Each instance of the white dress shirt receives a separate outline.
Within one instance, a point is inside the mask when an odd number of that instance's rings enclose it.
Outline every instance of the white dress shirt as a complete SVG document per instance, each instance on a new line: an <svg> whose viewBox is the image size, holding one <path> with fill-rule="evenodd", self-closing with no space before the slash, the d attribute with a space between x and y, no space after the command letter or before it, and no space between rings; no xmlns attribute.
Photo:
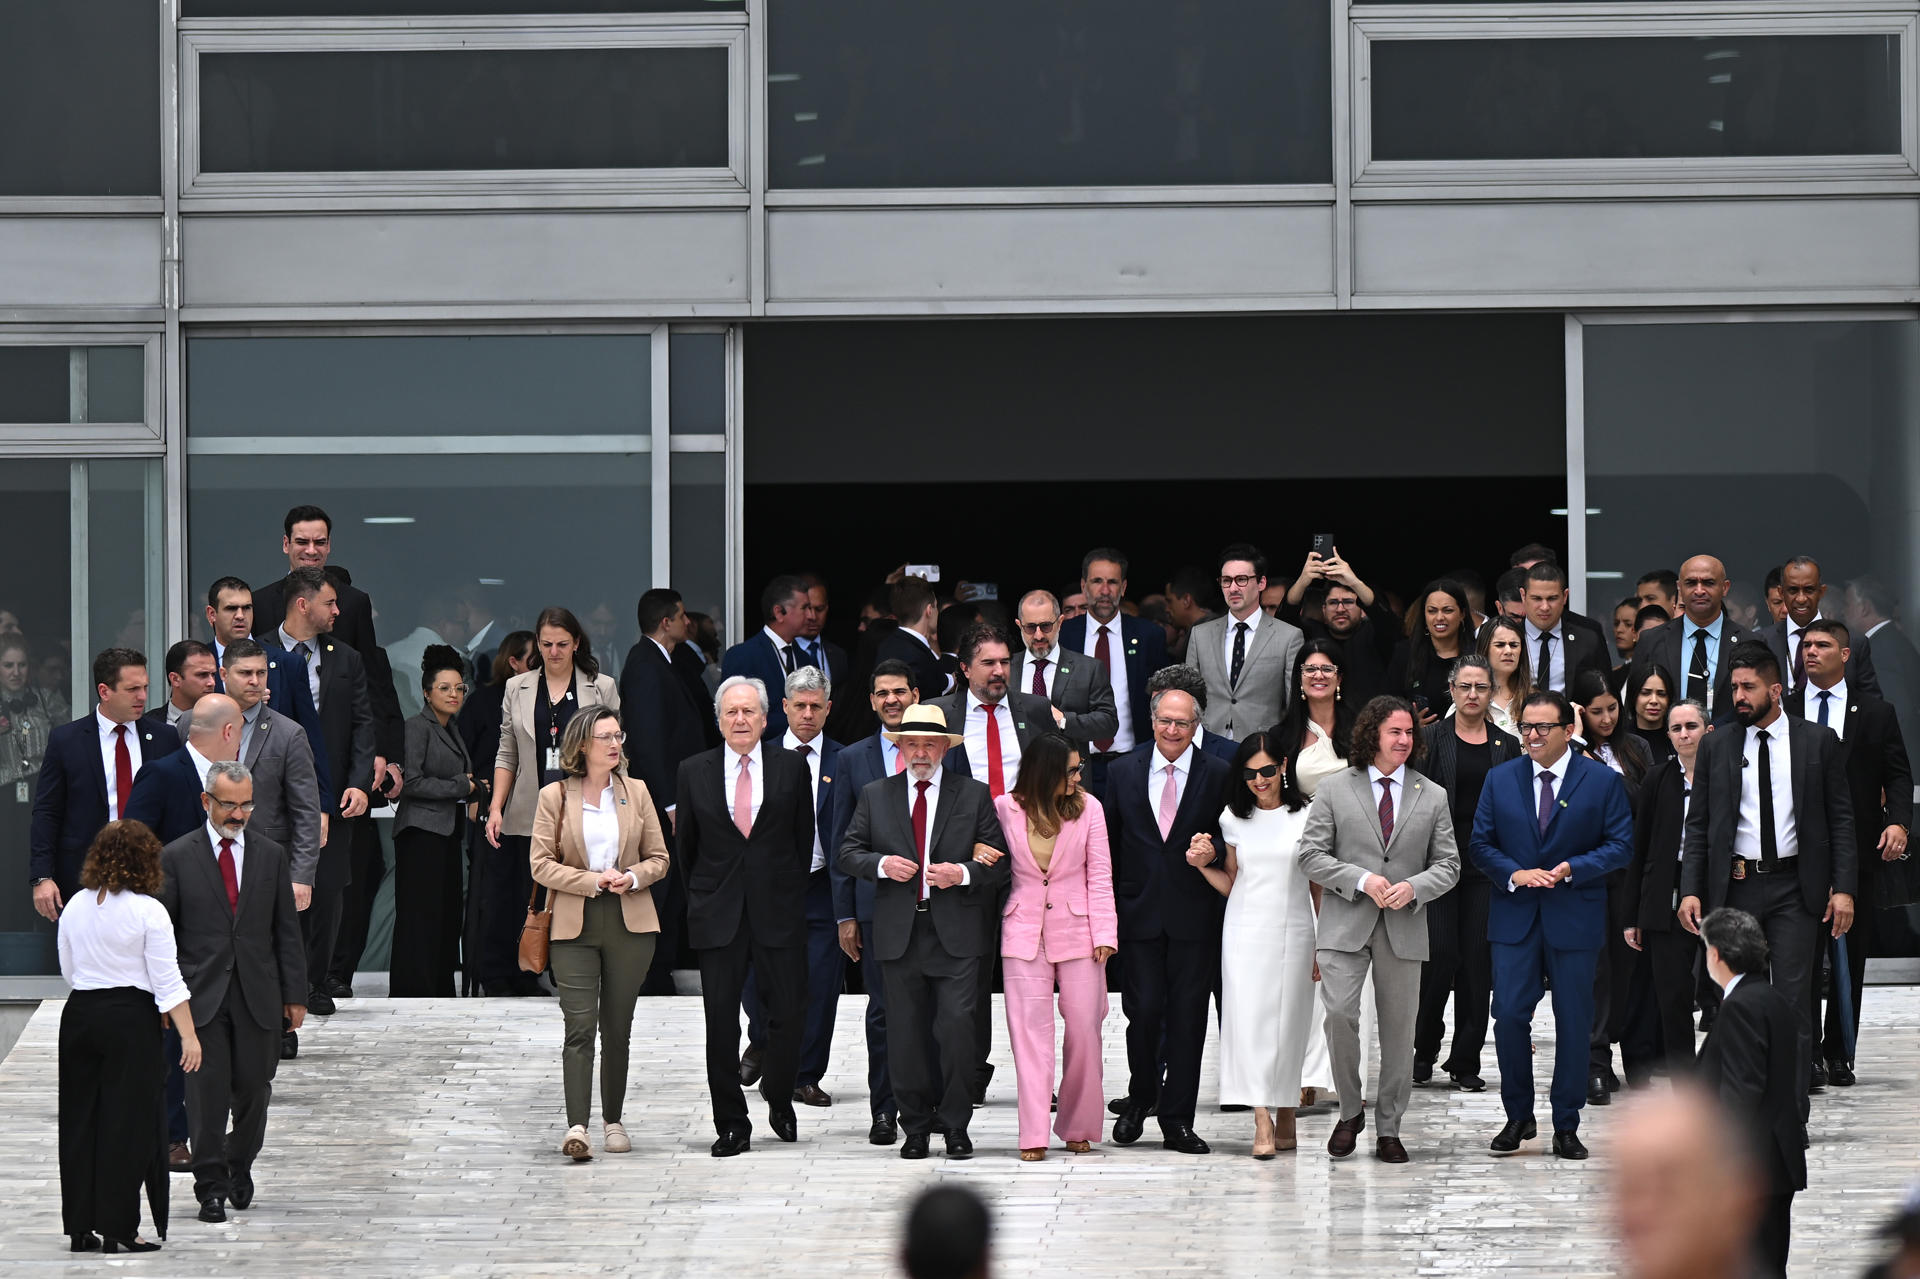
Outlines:
<svg viewBox="0 0 1920 1279"><path fill-rule="evenodd" d="M140 734L140 723L137 719L123 726L109 719L96 709L96 723L99 731L110 820L119 820L122 815L119 810L116 770L116 744L115 729L122 727L126 730L124 735L133 774L136 779L143 762Z"/></svg>
<svg viewBox="0 0 1920 1279"><path fill-rule="evenodd" d="M1118 723L1113 740L1112 751L1122 753L1131 750L1136 744L1133 732L1129 681L1125 662L1126 642L1119 614L1103 626L1089 614L1086 618L1084 653L1089 656L1097 655L1099 634L1104 629L1108 634L1109 658L1108 680L1114 694Z"/></svg>
<svg viewBox="0 0 1920 1279"><path fill-rule="evenodd" d="M312 704L317 711L320 706L320 688L319 637L306 641L296 641L285 629L283 624L277 634L282 648L298 661L300 656L295 650L297 644L304 642L307 646L310 654L306 661L306 672Z"/></svg>
<svg viewBox="0 0 1920 1279"><path fill-rule="evenodd" d="M1230 679L1233 671L1232 657L1235 637L1241 624L1245 624L1247 628L1243 650L1243 660L1250 651L1260 623L1268 617L1259 606L1257 602L1249 616L1241 618L1228 614L1222 651L1223 667Z"/></svg>
<svg viewBox="0 0 1920 1279"><path fill-rule="evenodd" d="M1032 673L1036 668L1040 671L1046 696L1051 699L1059 663L1060 651L1057 641L1050 651L1041 659L1035 659L1029 651L1026 658L1025 678L1022 682L1025 686L1020 691L1031 693ZM1044 661L1044 666L1036 667L1035 662Z"/></svg>
<svg viewBox="0 0 1920 1279"><path fill-rule="evenodd" d="M1147 800L1149 808L1157 820L1168 767L1170 762L1175 771L1176 810L1183 801L1196 748L1190 743L1180 756L1169 762L1161 752L1156 741L1155 748L1149 757L1150 763Z"/></svg>
<svg viewBox="0 0 1920 1279"><path fill-rule="evenodd" d="M1866 636L1870 638L1884 628L1890 624L1890 619L1883 619L1865 631Z"/></svg>
<svg viewBox="0 0 1920 1279"><path fill-rule="evenodd" d="M244 844L244 830L240 835L228 836L221 832L209 821L203 825L209 839L217 873L220 843L223 839L230 840L235 869L236 886L243 883L245 853Z"/></svg>
<svg viewBox="0 0 1920 1279"><path fill-rule="evenodd" d="M901 632L909 635L919 642L939 659L941 655L931 640L912 627L904 625L898 628ZM943 666L942 679L943 683L938 695L943 695L952 685L953 681L945 675ZM922 697L923 701L929 699Z"/></svg>
<svg viewBox="0 0 1920 1279"><path fill-rule="evenodd" d="M966 695L963 734L972 775L981 784L991 785L987 739L988 704L981 701L969 690ZM993 704L1001 753L1003 790L1009 792L1013 789L1018 778L1021 750L1011 707L1004 702Z"/></svg>
<svg viewBox="0 0 1920 1279"><path fill-rule="evenodd" d="M1385 774L1372 765L1368 765L1369 784L1374 798L1374 806L1377 811L1382 790L1382 780L1390 782L1396 823L1405 806L1404 793L1406 770L1404 764L1391 774ZM1369 879L1376 878L1372 873L1363 872L1356 891L1364 893Z"/></svg>
<svg viewBox="0 0 1920 1279"><path fill-rule="evenodd" d="M582 790L582 826L585 854L589 869L597 873L616 868L619 856L618 801L611 780L596 800L590 801ZM626 872L632 890L637 891L641 886L635 871L630 869Z"/></svg>
<svg viewBox="0 0 1920 1279"><path fill-rule="evenodd" d="M1691 798L1693 784L1683 769L1682 774L1683 797L1681 826L1684 833L1686 820L1690 812ZM1675 851L1675 861L1684 861L1685 842L1684 834Z"/></svg>
<svg viewBox="0 0 1920 1279"><path fill-rule="evenodd" d="M1529 668L1537 680L1538 672L1540 641L1543 634L1549 636L1548 650L1551 661L1549 676L1549 686L1555 691L1565 692L1567 684L1567 667L1566 646L1564 640L1566 629L1564 618L1552 628L1544 632L1529 618L1526 624L1526 650L1530 664Z"/></svg>
<svg viewBox="0 0 1920 1279"><path fill-rule="evenodd" d="M733 815L735 790L743 759L750 761L751 809L749 824L756 820L763 802L765 791L763 759L761 743L756 742L749 754L743 756L729 748L723 772L722 804L729 816Z"/></svg>
<svg viewBox="0 0 1920 1279"><path fill-rule="evenodd" d="M73 990L82 991L134 987L153 993L156 1009L165 1012L188 1000L190 993L178 967L174 925L164 906L154 897L128 891L108 892L102 902L98 890L83 890L68 900L60 918L57 943L62 975Z"/></svg>
<svg viewBox="0 0 1920 1279"><path fill-rule="evenodd" d="M803 651L799 648L797 636L793 641L784 640L768 626L763 626L763 633L773 646L776 655L783 670L787 667L787 648L793 648L794 669L802 664ZM785 691L781 690L770 690L770 694Z"/></svg>
<svg viewBox="0 0 1920 1279"><path fill-rule="evenodd" d="M1775 825L1777 858L1784 860L1798 855L1797 822L1793 806L1791 776L1791 752L1787 718L1778 714L1765 729L1753 725L1744 730L1739 813L1733 851L1735 856L1756 861L1762 857L1760 826L1758 738L1762 730L1769 734L1769 769Z"/></svg>
<svg viewBox="0 0 1920 1279"><path fill-rule="evenodd" d="M927 857L921 873L918 889L920 895L930 897L935 890L928 876L932 862L930 857L944 768L936 767L931 774L925 794L926 806L926 838L928 842ZM909 831L912 829L912 812L915 801L920 794L918 783L909 770L907 774L906 799ZM970 860L958 863L961 870L963 886L970 884ZM911 848L901 855L916 861L921 860L921 849Z"/></svg>
<svg viewBox="0 0 1920 1279"><path fill-rule="evenodd" d="M1829 689L1822 690L1809 679L1804 691L1805 704L1804 717L1808 722L1819 723L1821 698L1823 693L1830 694L1827 704L1828 715L1827 726L1844 740L1847 715L1847 685L1844 677Z"/></svg>
<svg viewBox="0 0 1920 1279"><path fill-rule="evenodd" d="M1553 782L1553 793L1557 804L1564 791L1565 782L1573 752L1569 748L1551 765L1539 765L1530 758L1528 762L1533 776L1532 788L1533 810L1536 817L1540 807L1544 788L1543 774L1551 775ZM1517 891L1517 884L1511 875L1507 887L1510 892Z"/></svg>
<svg viewBox="0 0 1920 1279"><path fill-rule="evenodd" d="M1726 984L1722 989L1722 999L1729 997L1737 985L1743 978L1745 974L1736 973L1732 975Z"/></svg>
<svg viewBox="0 0 1920 1279"><path fill-rule="evenodd" d="M1789 616L1784 619L1787 637L1787 669L1784 673L1788 688L1792 687L1794 665L1804 629ZM1811 621L1822 620L1823 614L1817 612Z"/></svg>
<svg viewBox="0 0 1920 1279"><path fill-rule="evenodd" d="M212 761L200 753L189 741L184 747L200 781L202 790L206 791L207 777Z"/></svg>
<svg viewBox="0 0 1920 1279"><path fill-rule="evenodd" d="M808 767L810 776L810 790L814 812L818 814L821 759L819 743L825 739L818 737L812 743L803 743L807 748L803 757ZM818 872L826 866L826 854L821 844L819 823L816 819L814 826L811 866L811 871ZM797 751L803 744L790 728L783 736L782 742L785 749Z"/></svg>

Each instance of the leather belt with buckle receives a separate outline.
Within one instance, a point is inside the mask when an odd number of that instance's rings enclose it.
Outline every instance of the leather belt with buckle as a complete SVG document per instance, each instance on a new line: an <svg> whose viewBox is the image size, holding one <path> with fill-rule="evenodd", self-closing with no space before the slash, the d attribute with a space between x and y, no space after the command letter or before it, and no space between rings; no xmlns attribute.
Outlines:
<svg viewBox="0 0 1920 1279"><path fill-rule="evenodd" d="M1761 861L1736 857L1732 859L1732 879L1743 880L1749 874L1760 875L1784 873L1794 869L1793 864L1797 859L1793 857L1777 858L1771 870Z"/></svg>
<svg viewBox="0 0 1920 1279"><path fill-rule="evenodd" d="M930 898L923 898L917 900L915 908L916 912L927 912L929 909Z"/></svg>

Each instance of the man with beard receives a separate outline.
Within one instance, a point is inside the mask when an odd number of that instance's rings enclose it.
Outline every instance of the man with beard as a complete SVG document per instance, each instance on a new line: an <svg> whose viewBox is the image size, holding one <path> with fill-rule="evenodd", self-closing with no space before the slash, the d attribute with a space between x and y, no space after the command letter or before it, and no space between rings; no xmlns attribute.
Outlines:
<svg viewBox="0 0 1920 1279"><path fill-rule="evenodd" d="M1276 616L1302 629L1307 639L1325 638L1339 641L1344 648L1341 676L1341 696L1361 707L1387 689L1386 672L1395 645L1403 635L1400 620L1382 597L1361 579L1336 550L1332 558L1324 558L1316 551L1310 552L1300 574L1289 588ZM1305 602L1314 588L1323 589L1319 621L1305 616Z"/></svg>

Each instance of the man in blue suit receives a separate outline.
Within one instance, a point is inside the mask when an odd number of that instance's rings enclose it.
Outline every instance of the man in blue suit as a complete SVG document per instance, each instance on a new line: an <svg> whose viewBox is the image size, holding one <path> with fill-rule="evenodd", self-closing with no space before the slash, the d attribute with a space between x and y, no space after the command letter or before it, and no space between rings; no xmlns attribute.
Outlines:
<svg viewBox="0 0 1920 1279"><path fill-rule="evenodd" d="M212 762L238 760L243 721L237 702L222 693L209 693L196 701L187 740L179 751L142 770L136 780L126 816L144 823L166 845L205 825L206 812L200 798L205 789L205 773Z"/></svg>
<svg viewBox="0 0 1920 1279"><path fill-rule="evenodd" d="M784 688L786 676L800 666L817 664L801 641L802 632L814 608L805 579L794 575L781 575L771 580L763 591L760 604L764 621L763 629L727 650L722 659L722 679L743 676L760 679L770 691ZM775 738L786 731L787 715L778 704L769 707L767 735Z"/></svg>
<svg viewBox="0 0 1920 1279"><path fill-rule="evenodd" d="M1153 740L1148 678L1168 663L1164 631L1158 624L1125 614L1120 606L1127 592L1127 557L1116 549L1104 547L1089 551L1083 559L1081 585L1087 601L1088 613L1061 623L1058 643L1065 651L1085 653L1102 661L1114 696L1118 722L1115 738L1093 742L1086 779L1089 790L1103 799L1107 764L1115 757Z"/></svg>
<svg viewBox="0 0 1920 1279"><path fill-rule="evenodd" d="M1634 827L1623 782L1610 768L1570 752L1574 714L1562 693L1539 690L1525 699L1518 725L1528 756L1497 766L1488 773L1475 816L1469 855L1494 886L1488 928L1492 957L1495 1035L1506 1124L1490 1146L1495 1153L1510 1154L1535 1135L1531 1024L1546 978L1551 978L1556 1046L1551 1091L1556 1156L1584 1160L1588 1153L1576 1134L1584 1102L1598 956L1607 939L1607 874L1626 866L1632 851Z"/></svg>

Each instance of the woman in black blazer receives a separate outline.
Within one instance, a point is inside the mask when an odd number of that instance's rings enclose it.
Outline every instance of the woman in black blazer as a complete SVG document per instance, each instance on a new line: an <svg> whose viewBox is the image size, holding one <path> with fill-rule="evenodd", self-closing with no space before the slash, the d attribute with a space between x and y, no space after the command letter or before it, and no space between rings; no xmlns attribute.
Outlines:
<svg viewBox="0 0 1920 1279"><path fill-rule="evenodd" d="M493 657L490 671L473 670L473 685L456 723L470 759L483 762L475 777L475 789L465 809L468 825L465 850L471 885L462 934L469 952L480 943L479 907L484 894L479 870L489 849L480 817L490 806L492 773L487 762L497 758L504 713L504 702L507 680L532 668L535 659L533 632L518 629L505 635ZM478 967L470 956L462 966L461 995L475 994L478 988Z"/></svg>
<svg viewBox="0 0 1920 1279"><path fill-rule="evenodd" d="M458 651L447 645L429 645L422 659L423 711L405 722L403 768L407 782L401 793L393 824L395 921L390 972L392 997L451 997L454 993L453 972L458 960L462 913L462 848L466 805L475 788L472 760L453 723L465 700L464 663Z"/></svg>
<svg viewBox="0 0 1920 1279"><path fill-rule="evenodd" d="M1695 1058L1693 1012L1696 962L1701 952L1700 940L1677 921L1680 853L1700 742L1709 730L1704 709L1698 701L1683 700L1669 710L1667 730L1675 754L1649 772L1643 784L1641 806L1636 816L1634 855L1627 868L1623 896L1632 915L1621 933L1627 945L1646 954L1667 1059L1676 1077L1691 1068Z"/></svg>

